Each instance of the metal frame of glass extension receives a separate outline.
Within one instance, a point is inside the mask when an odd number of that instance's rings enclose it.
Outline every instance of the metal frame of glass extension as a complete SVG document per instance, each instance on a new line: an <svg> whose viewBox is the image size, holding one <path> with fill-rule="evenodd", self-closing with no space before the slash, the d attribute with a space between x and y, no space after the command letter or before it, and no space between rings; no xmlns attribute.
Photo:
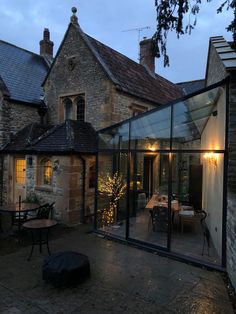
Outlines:
<svg viewBox="0 0 236 314"><path fill-rule="evenodd" d="M98 178L98 163L99 154L106 154L110 155L126 153L127 155L127 181L126 204L126 223L125 236L121 237L114 234L105 233L109 238L127 242L136 246L147 249L151 251L156 251L160 254L181 260L189 261L197 265L205 265L206 267L224 270L226 263L226 210L227 202L226 198L227 180L227 171L228 155L227 151L228 143L228 93L229 95L228 79L225 79L215 84L207 87L199 91L170 103L151 110L140 115L121 122L99 131L99 136L108 134L114 130L121 128L125 125L126 129L124 133L129 135L124 142L121 142L119 135L112 144L114 145L107 145L105 140L100 142L97 160L97 180ZM172 180L172 158L169 157L168 192L168 219L167 246L163 247L152 243L148 243L137 239L130 238L130 228L129 224L130 220L130 197L129 197L131 177L130 178L131 155L139 153L150 153L150 150L144 149L141 147L135 147L132 138L133 129L131 127L131 123L139 124L140 119L155 113L163 110L169 110L170 119L169 122L170 131L167 139L169 147L160 147L153 152L160 154L164 153L170 156L174 154L195 154L210 153L210 152L223 154L223 193L222 216L222 248L221 265L217 265L188 256L177 253L171 251L171 212ZM178 149L174 143L174 139L176 135L174 126L176 106L178 107L178 103L192 100L189 99L209 91L210 92L219 87L224 87L225 95L225 123L224 146L219 149L196 149L192 148ZM104 232L97 228L97 217L98 201L97 199L98 187L96 187L95 200L95 213L94 226L95 232L104 234ZM187 127L192 130L188 135L191 142L191 134L198 131L196 128ZM203 120L202 125L198 125L199 128L204 128L204 118ZM212 114L211 107L207 114ZM162 121L156 121L161 125ZM142 127L148 128L148 124ZM180 123L180 130L182 126Z"/></svg>

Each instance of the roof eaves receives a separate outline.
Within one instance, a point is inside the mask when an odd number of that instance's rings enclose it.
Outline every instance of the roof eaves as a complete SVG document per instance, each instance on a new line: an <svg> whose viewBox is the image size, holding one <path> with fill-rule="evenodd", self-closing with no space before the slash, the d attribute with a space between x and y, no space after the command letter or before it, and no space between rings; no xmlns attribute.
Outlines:
<svg viewBox="0 0 236 314"><path fill-rule="evenodd" d="M116 90L132 96L136 98L139 98L141 100L147 101L157 106L163 105L162 104L158 102L153 100L153 99L140 96L139 94L138 96L138 93L131 92L131 91L119 85L116 85Z"/></svg>
<svg viewBox="0 0 236 314"><path fill-rule="evenodd" d="M0 89L2 92L4 94L2 95L6 97L10 97L10 93L4 81L1 76L0 74Z"/></svg>

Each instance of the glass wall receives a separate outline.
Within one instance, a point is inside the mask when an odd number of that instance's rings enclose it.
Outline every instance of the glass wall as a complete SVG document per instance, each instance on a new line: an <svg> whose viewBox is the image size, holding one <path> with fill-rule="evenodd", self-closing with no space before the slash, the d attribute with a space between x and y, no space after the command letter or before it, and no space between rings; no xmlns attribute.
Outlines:
<svg viewBox="0 0 236 314"><path fill-rule="evenodd" d="M192 97L187 97L175 103L157 108L99 132L98 176L104 178L107 185L111 185L110 191L102 192L99 183L98 188L97 228L101 231L114 236L141 243L156 249L162 249L187 258L213 264L221 265L223 250L222 235L224 191L223 187L225 163L224 158L225 149L226 97L225 86L219 83ZM105 208L111 208L106 211L112 216L112 220L107 221L100 217Z"/></svg>

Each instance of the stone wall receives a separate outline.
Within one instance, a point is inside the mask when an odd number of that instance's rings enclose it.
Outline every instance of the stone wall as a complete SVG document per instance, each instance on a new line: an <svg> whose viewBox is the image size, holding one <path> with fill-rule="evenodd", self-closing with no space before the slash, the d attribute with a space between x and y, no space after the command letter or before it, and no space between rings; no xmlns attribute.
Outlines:
<svg viewBox="0 0 236 314"><path fill-rule="evenodd" d="M94 188L89 188L89 167L96 162L94 156L89 157L85 156L83 158L86 164L85 171L85 185L86 189L85 196L85 204L83 204L83 182L84 171L82 159L78 156L74 155L70 156L43 156L27 155L21 157L27 160L32 157L32 163L26 162L26 172L25 195L21 195L23 199L32 195L36 195L40 202L40 204L55 202L53 217L59 221L68 224L75 224L83 221L83 205L85 206L85 215L93 214L94 210ZM14 199L14 169L13 165L15 156L11 155L4 155L4 202L12 202ZM39 176L40 170L40 160L45 157L49 158L52 162L53 171L52 180L52 185L44 185L40 184Z"/></svg>
<svg viewBox="0 0 236 314"><path fill-rule="evenodd" d="M85 94L85 120L91 123L96 130L100 129L121 121L130 117L131 113L130 106L135 103L151 108L152 106L133 97L121 93L117 91L114 84L108 79L107 75L92 53L75 27L71 25L52 69L44 87L49 108L47 118L51 123L56 124L60 122L63 115L60 111L64 110L62 99L68 96L75 96L81 94Z"/></svg>
<svg viewBox="0 0 236 314"><path fill-rule="evenodd" d="M6 143L10 138L10 133L15 133L27 125L34 122L39 124L40 118L37 112L37 107L25 104L12 103L7 100L3 99L0 94L0 143Z"/></svg>
<svg viewBox="0 0 236 314"><path fill-rule="evenodd" d="M217 53L215 48L211 46L209 53L209 61L207 77L207 85L215 83L223 79L228 75L230 75L229 102L228 123L227 127L228 131L228 165L227 174L228 178L227 183L227 213L226 236L226 259L227 263L226 267L231 281L236 289L236 219L236 76L233 71L227 70L224 65L222 61Z"/></svg>
<svg viewBox="0 0 236 314"><path fill-rule="evenodd" d="M226 226L227 234L227 269L230 279L236 289L236 75L233 73L231 73L230 86L229 105L229 109L228 140L228 175L227 198L227 228Z"/></svg>

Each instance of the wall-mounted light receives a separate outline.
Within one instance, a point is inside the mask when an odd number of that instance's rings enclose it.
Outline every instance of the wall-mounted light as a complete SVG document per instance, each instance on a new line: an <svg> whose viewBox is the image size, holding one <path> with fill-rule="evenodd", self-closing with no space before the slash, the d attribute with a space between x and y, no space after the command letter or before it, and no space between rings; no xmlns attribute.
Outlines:
<svg viewBox="0 0 236 314"><path fill-rule="evenodd" d="M211 165L212 165L216 168L218 160L218 154L217 154L213 152L208 152L210 153L205 153L204 155L204 159L208 161L207 162Z"/></svg>
<svg viewBox="0 0 236 314"><path fill-rule="evenodd" d="M27 164L30 168L31 167L33 163L33 159L32 156L28 156L27 159Z"/></svg>
<svg viewBox="0 0 236 314"><path fill-rule="evenodd" d="M153 138L147 137L148 141L147 146L146 146L149 151L153 152L157 150L158 149L158 145L155 138Z"/></svg>

